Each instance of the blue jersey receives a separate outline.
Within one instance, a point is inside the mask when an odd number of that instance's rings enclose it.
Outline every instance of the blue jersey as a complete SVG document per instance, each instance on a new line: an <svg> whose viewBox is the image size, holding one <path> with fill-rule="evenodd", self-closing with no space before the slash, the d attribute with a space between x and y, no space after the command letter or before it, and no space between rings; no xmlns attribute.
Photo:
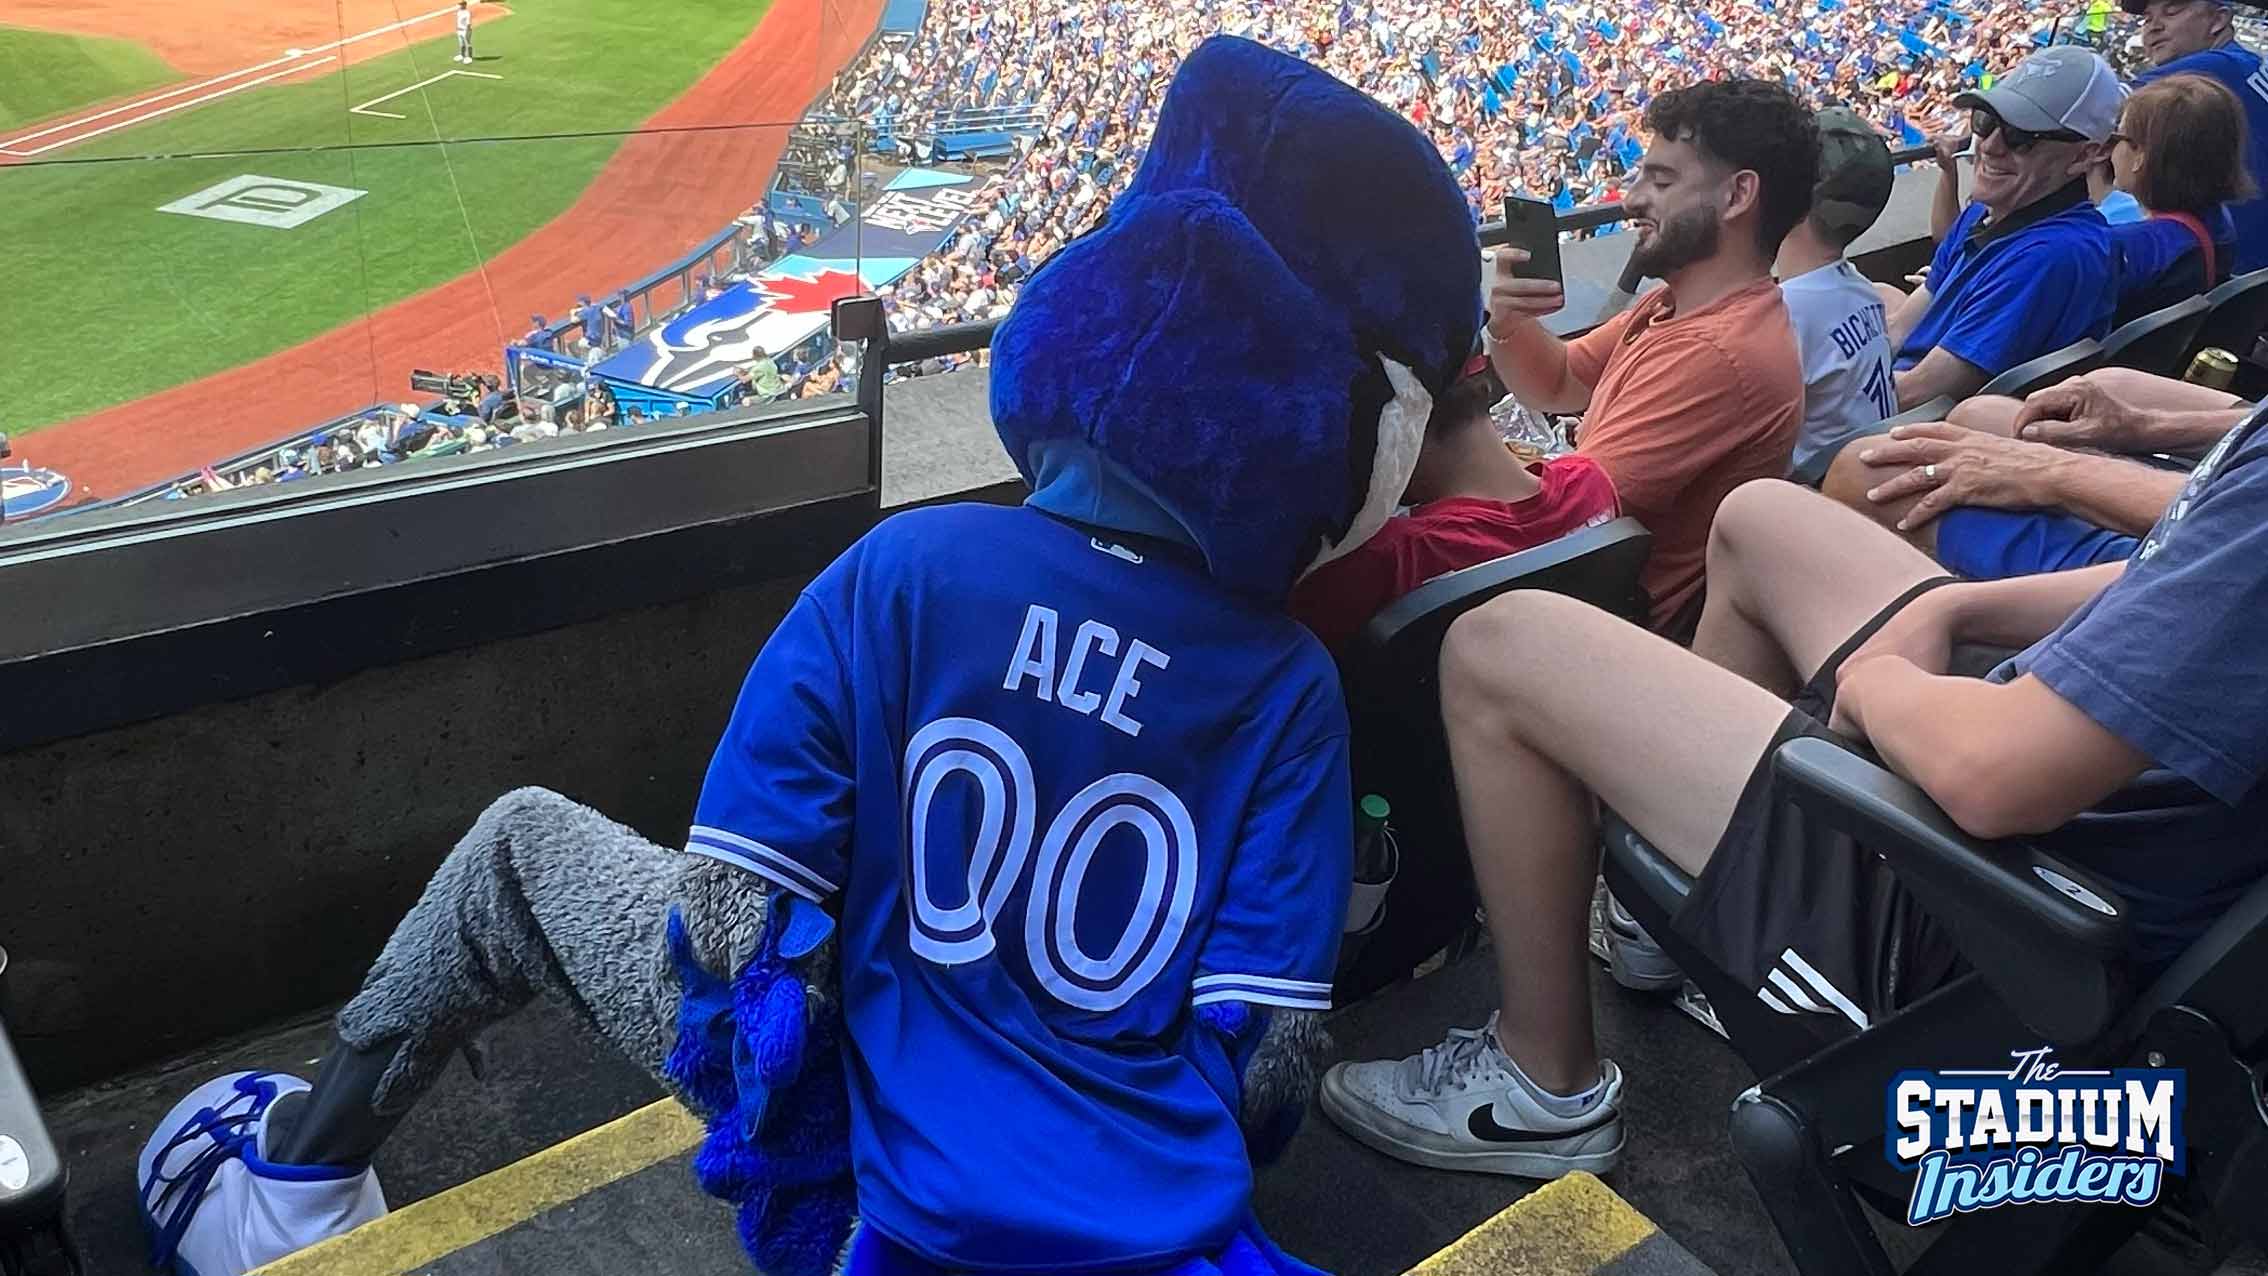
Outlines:
<svg viewBox="0 0 2268 1276"><path fill-rule="evenodd" d="M1899 350L1895 365L1899 372L1911 368L1933 349L1943 349L1994 377L2026 361L2087 338L2107 335L2115 306L2115 273L2109 228L2080 183L2074 183L1991 225L1984 225L1986 206L1972 202L1955 222L1937 250L1927 275L1932 302Z"/></svg>
<svg viewBox="0 0 2268 1276"><path fill-rule="evenodd" d="M704 784L688 849L742 866L813 900L838 898L854 1163L863 1222L944 1267L1070 1271L1164 1263L1218 1251L1247 1215L1252 1182L1234 1103L1204 1080L1193 1009L1217 1001L1324 1010L1353 870L1345 710L1331 660L1302 626L1218 588L1189 555L1148 541L1131 547L1030 509L959 504L896 515L844 554L804 592L757 657Z"/></svg>
<svg viewBox="0 0 2268 1276"><path fill-rule="evenodd" d="M2188 55L2136 76L2132 84L2138 88L2169 75L2202 74L2220 82L2238 97L2247 118L2246 168L2264 193L2268 191L2268 75L2264 75L2260 55L2234 43ZM2236 224L2237 254L2233 269L2238 274L2268 266L2268 193L2251 200L2229 206Z"/></svg>

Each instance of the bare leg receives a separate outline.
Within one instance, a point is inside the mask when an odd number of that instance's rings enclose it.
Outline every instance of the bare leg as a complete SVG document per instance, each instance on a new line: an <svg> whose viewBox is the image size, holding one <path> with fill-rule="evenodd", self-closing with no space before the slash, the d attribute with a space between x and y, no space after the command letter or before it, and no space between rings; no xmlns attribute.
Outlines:
<svg viewBox="0 0 2268 1276"><path fill-rule="evenodd" d="M1885 535L1863 515L1793 484L1758 480L1735 490L1721 505L1712 526L1707 560L1708 598L1692 651L1782 697L1792 695L1850 635L1892 600L1920 582L1945 573L1929 557L1896 535Z"/></svg>
<svg viewBox="0 0 2268 1276"><path fill-rule="evenodd" d="M1586 966L1586 911L1596 870L1596 800L1605 802L1680 866L1696 875L1705 867L1758 760L1789 711L1785 702L1753 681L1584 604L1546 593L1520 591L1472 612L1451 627L1442 656L1442 699L1463 820L1496 950L1501 992L1500 1043L1534 1081L1561 1093L1582 1088L1598 1075ZM1697 645L1751 654L1777 644L1777 669L1811 672L1860 626L1907 588L1938 573L1925 558L1815 495L1788 484L1765 482L1745 486L1724 502L1712 546L1710 599Z"/></svg>
<svg viewBox="0 0 2268 1276"><path fill-rule="evenodd" d="M386 945L360 992L338 1015L338 1041L318 1083L279 1141L280 1159L300 1163L353 1163L366 1159L437 1074L451 1053L540 994L566 1001L610 1043L658 1076L675 1028L677 986L664 941L670 908L680 908L704 965L729 973L752 951L764 917L764 886L754 875L707 858L659 847L589 809L543 789L521 789L494 802L450 854Z"/></svg>
<svg viewBox="0 0 2268 1276"><path fill-rule="evenodd" d="M1786 705L1754 685L1608 614L1556 595L1520 591L1469 614L1452 627L1442 654L1442 700L1466 835L1495 945L1501 992L1500 1044L1538 1084L1565 1093L1589 1085L1599 1075L1586 972L1585 916L1597 867L1595 792L1680 863L1697 871L1721 833L1750 771L1787 711ZM1542 660L1536 634L1554 636Z"/></svg>
<svg viewBox="0 0 2268 1276"><path fill-rule="evenodd" d="M1947 422L1966 428L2014 438L2015 420L2023 401L2010 397L1994 395L1973 397L1959 404L1947 414Z"/></svg>
<svg viewBox="0 0 2268 1276"><path fill-rule="evenodd" d="M1920 499L1920 494L1887 503L1875 503L1867 494L1881 484L1907 471L1909 466L1871 466L1860 459L1866 448L1867 440L1859 439L1847 446L1831 465L1821 487L1824 495L1901 539L1921 553L1935 557L1937 523L1933 521L1909 532L1899 530L1896 525Z"/></svg>

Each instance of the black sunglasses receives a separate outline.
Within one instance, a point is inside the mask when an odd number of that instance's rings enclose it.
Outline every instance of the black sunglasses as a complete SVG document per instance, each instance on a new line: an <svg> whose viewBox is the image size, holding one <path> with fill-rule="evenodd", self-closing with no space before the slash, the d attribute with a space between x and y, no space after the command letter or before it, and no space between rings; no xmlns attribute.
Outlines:
<svg viewBox="0 0 2268 1276"><path fill-rule="evenodd" d="M1978 107L1972 109L1971 125L1974 136L1979 139L1989 138L1996 133L2001 133L2008 148L2015 153L2027 153L2041 141L2084 142L2086 137L2069 130L2038 132L2023 129L2005 123L1997 114L1986 108Z"/></svg>

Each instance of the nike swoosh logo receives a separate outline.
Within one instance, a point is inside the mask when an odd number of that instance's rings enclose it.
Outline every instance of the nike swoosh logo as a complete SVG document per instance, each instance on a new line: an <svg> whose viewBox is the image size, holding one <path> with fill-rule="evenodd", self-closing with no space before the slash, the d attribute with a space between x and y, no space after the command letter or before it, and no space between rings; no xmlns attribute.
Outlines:
<svg viewBox="0 0 2268 1276"><path fill-rule="evenodd" d="M1604 1127L1616 1119L1616 1112L1603 1106L1597 1116L1587 1124L1556 1132L1539 1132L1506 1128L1493 1118L1493 1105L1484 1105L1473 1110L1468 1119L1468 1129L1475 1138L1494 1143L1527 1143L1556 1141L1578 1137Z"/></svg>

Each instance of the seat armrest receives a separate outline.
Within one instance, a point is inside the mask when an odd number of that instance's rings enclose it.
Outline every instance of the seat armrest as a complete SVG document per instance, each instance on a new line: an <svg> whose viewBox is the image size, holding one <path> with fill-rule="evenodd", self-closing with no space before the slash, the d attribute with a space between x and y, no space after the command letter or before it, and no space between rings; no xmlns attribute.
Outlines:
<svg viewBox="0 0 2268 1276"><path fill-rule="evenodd" d="M1963 833L1918 787L1829 740L1808 736L1784 744L1774 758L1775 794L1810 819L1846 834L1887 861L1894 873L2009 1009L2049 1042L2067 1046L2096 1039L2112 1024L2127 995L2128 911L2119 896L2099 880L2020 841L1980 842Z"/></svg>
<svg viewBox="0 0 2268 1276"><path fill-rule="evenodd" d="M8 1243L60 1219L65 1185L65 1169L40 1114L33 1091L13 1051L4 1023L0 1023L0 1253L7 1252Z"/></svg>

